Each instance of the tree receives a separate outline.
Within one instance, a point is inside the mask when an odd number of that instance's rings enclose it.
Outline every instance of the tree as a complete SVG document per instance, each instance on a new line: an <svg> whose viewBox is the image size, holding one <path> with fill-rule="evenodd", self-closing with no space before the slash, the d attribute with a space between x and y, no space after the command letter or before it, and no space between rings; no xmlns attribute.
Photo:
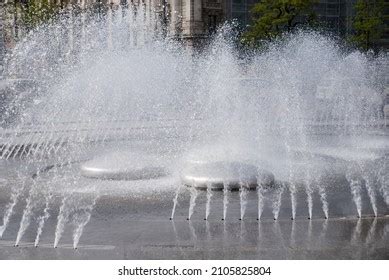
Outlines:
<svg viewBox="0 0 389 280"><path fill-rule="evenodd" d="M384 0L358 0L355 5L355 9L356 13L353 19L354 34L350 37L351 41L364 50L368 50L372 47L374 42L381 37L383 30L383 16Z"/></svg>
<svg viewBox="0 0 389 280"><path fill-rule="evenodd" d="M58 13L61 8L60 4L56 1L50 0L30 0L19 3L22 11L22 19L27 28L33 28L43 23L48 21L52 18Z"/></svg>
<svg viewBox="0 0 389 280"><path fill-rule="evenodd" d="M313 0L262 0L261 2L254 5L251 11L253 18L253 23L246 33L244 35L244 41L251 43L254 43L263 40L272 40L281 34L286 31L289 32L296 28L296 26L314 22L316 16L313 10L313 4L317 1Z"/></svg>

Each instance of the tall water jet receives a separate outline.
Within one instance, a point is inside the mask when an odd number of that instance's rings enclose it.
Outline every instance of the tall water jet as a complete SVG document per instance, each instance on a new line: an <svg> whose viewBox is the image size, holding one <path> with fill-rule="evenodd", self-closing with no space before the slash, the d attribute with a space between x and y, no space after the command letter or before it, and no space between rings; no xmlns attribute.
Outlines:
<svg viewBox="0 0 389 280"><path fill-rule="evenodd" d="M285 185L281 183L277 185L274 191L272 201L272 211L274 220L277 220L278 218L281 206L282 199L282 195L284 191Z"/></svg>
<svg viewBox="0 0 389 280"><path fill-rule="evenodd" d="M320 200L322 204L322 208L325 218L328 219L329 217L329 207L327 199L327 195L325 186L321 184L319 184L318 190L320 198Z"/></svg>
<svg viewBox="0 0 389 280"><path fill-rule="evenodd" d="M312 219L313 205L313 188L309 182L305 187L307 196L308 212L308 218L311 219Z"/></svg>
<svg viewBox="0 0 389 280"><path fill-rule="evenodd" d="M69 194L65 194L60 207L58 216L57 221L54 244L54 248L58 247L59 242L65 230L65 228L68 223L72 223L74 228L73 233L73 242L74 248L77 248L78 243L86 225L90 220L93 209L99 196L98 191L93 187L86 193L80 193L74 192ZM89 187L85 188L88 189Z"/></svg>
<svg viewBox="0 0 389 280"><path fill-rule="evenodd" d="M223 185L223 216L222 220L224 220L225 221L227 216L227 212L229 201L229 197L230 189L229 191L228 186L225 182Z"/></svg>
<svg viewBox="0 0 389 280"><path fill-rule="evenodd" d="M347 174L346 173L346 177L348 181L350 186L351 192L357 211L358 216L359 218L362 217L362 183L360 179L352 176L353 175Z"/></svg>
<svg viewBox="0 0 389 280"><path fill-rule="evenodd" d="M258 215L257 219L260 220L264 209L264 205L265 199L264 193L265 191L261 185L258 185L257 189L258 209Z"/></svg>
<svg viewBox="0 0 389 280"><path fill-rule="evenodd" d="M382 163L380 163L381 167L378 172L379 189L387 206L389 207L389 160L388 161L389 158L385 158L385 156Z"/></svg>
<svg viewBox="0 0 389 280"><path fill-rule="evenodd" d="M297 188L296 184L291 182L289 185L290 196L291 202L291 210L292 214L291 218L293 221L296 217L297 201Z"/></svg>
<svg viewBox="0 0 389 280"><path fill-rule="evenodd" d="M209 185L207 185L206 196L206 207L205 220L207 220L209 216L211 209L211 203L212 193L211 186Z"/></svg>
<svg viewBox="0 0 389 280"><path fill-rule="evenodd" d="M370 175L364 175L363 178L364 179L366 188L370 201L374 214L375 218L376 217L378 216L377 201L376 196L376 192L374 186L374 182L373 177L372 179Z"/></svg>
<svg viewBox="0 0 389 280"><path fill-rule="evenodd" d="M248 186L241 184L240 187L240 220L243 220L247 207L248 200L249 186Z"/></svg>
<svg viewBox="0 0 389 280"><path fill-rule="evenodd" d="M190 220L194 212L194 209L196 205L196 201L198 194L198 192L196 188L195 187L191 187L189 188L190 194L190 198L189 207L188 218L186 219Z"/></svg>
<svg viewBox="0 0 389 280"><path fill-rule="evenodd" d="M180 191L181 191L182 185L179 185L179 186L176 191L175 194L174 198L173 199L173 206L171 215L170 219L173 220L174 218L176 207L178 203L178 199Z"/></svg>
<svg viewBox="0 0 389 280"><path fill-rule="evenodd" d="M56 248L58 247L58 244L60 240L65 229L66 224L68 221L70 213L69 212L67 204L69 199L70 199L70 195L68 194L62 199L62 203L60 207L59 212L57 219L57 224L55 232L55 237L53 247Z"/></svg>
<svg viewBox="0 0 389 280"><path fill-rule="evenodd" d="M37 247L38 247L40 239L41 234L42 234L45 222L49 219L50 215L49 211L50 203L53 195L50 191L48 192L50 193L46 194L45 203L45 207L43 211L43 215L41 215L38 219L38 225L36 237L34 242L34 246Z"/></svg>
<svg viewBox="0 0 389 280"><path fill-rule="evenodd" d="M384 177L380 178L380 190L386 204L389 208L389 174Z"/></svg>
<svg viewBox="0 0 389 280"><path fill-rule="evenodd" d="M97 197L97 195L93 198L91 203L87 205L82 207L82 209L78 209L78 211L73 219L74 228L73 235L73 249L77 249L78 244L83 232L85 227L88 223L90 220L92 213L92 211L96 203Z"/></svg>
<svg viewBox="0 0 389 280"><path fill-rule="evenodd" d="M39 195L38 190L38 186L36 182L37 181L33 181L33 184L31 185L28 197L26 200L26 204L20 224L15 243L15 246L18 246L25 232L29 226L31 222L34 212L33 212L39 201L38 197Z"/></svg>
<svg viewBox="0 0 389 280"><path fill-rule="evenodd" d="M1 239L4 233L7 228L10 221L11 217L13 213L14 208L18 202L19 200L19 198L22 193L24 189L24 184L20 185L22 186L17 187L13 190L11 195L10 202L6 205L5 210L3 217L3 223L1 227L0 225L0 239Z"/></svg>

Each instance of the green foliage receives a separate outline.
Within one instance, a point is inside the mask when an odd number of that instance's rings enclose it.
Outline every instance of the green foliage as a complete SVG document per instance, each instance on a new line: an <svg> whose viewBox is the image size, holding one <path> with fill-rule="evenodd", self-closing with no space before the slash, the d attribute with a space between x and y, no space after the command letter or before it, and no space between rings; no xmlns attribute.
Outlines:
<svg viewBox="0 0 389 280"><path fill-rule="evenodd" d="M251 11L253 18L253 24L245 34L243 40L247 43L253 44L259 41L265 40L267 41L272 40L281 34L286 31L289 32L296 28L296 26L304 24L310 24L314 22L316 17L312 7L316 0L263 0L259 3L254 5Z"/></svg>
<svg viewBox="0 0 389 280"><path fill-rule="evenodd" d="M380 38L382 34L383 28L383 16L384 0L358 0L355 6L356 15L353 20L353 25L355 32L355 34L351 36L350 40L363 50L369 50L373 45L374 41Z"/></svg>
<svg viewBox="0 0 389 280"><path fill-rule="evenodd" d="M39 25L52 19L57 13L61 8L57 1L49 0L29 0L24 4L20 4L22 20L26 27L31 28L35 27Z"/></svg>

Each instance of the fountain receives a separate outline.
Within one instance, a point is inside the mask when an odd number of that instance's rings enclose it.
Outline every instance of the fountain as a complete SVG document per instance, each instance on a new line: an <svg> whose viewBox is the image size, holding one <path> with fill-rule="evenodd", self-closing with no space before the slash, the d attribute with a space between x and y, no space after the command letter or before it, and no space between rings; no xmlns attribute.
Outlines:
<svg viewBox="0 0 389 280"><path fill-rule="evenodd" d="M272 231L283 238L281 223L289 222L291 239L298 238L300 220L310 218L307 234L314 239L316 220L373 216L387 221L389 201L388 169L389 135L382 116L382 95L387 55L373 57L356 51L346 52L332 39L313 31L302 31L270 44L261 52L243 54L236 48L234 26L222 26L206 49L194 54L173 38L166 37L155 13L142 6L131 6L102 17L91 15L74 16L74 25L81 27L69 29L66 18L41 26L27 35L6 58L1 96L15 83L24 84L23 90L13 87L16 94L3 101L0 136L1 176L5 178L0 197L8 202L1 209L3 215L0 237L12 239L20 248L25 240L30 240L37 247L46 242L60 248L62 242L69 242L71 248L79 248L86 228L122 215L123 208L136 226L146 215L154 215L151 221L170 218L175 228L175 221L186 218L192 241L198 243L197 229L198 208L204 207L208 235L212 230L213 217L224 221L223 229L227 232L229 221L243 219L240 229L248 236L251 217L260 224L261 232ZM132 201L119 211L114 209L125 199ZM358 221L354 240L358 238L362 222ZM102 213L108 213L109 219L99 217ZM73 226L72 235L68 233L69 226ZM27 81L35 86L26 88ZM319 235L319 239L326 239L325 234ZM373 232L378 225L372 224Z"/></svg>
<svg viewBox="0 0 389 280"><path fill-rule="evenodd" d="M167 176L168 172L164 169L163 164L158 164L155 157L148 157L143 154L137 154L133 152L129 153L129 152L114 153L105 155L100 158L96 158L83 164L81 167L81 172L83 176L93 178L107 180L144 180L157 178ZM127 162L130 158L132 165L123 165L123 162Z"/></svg>

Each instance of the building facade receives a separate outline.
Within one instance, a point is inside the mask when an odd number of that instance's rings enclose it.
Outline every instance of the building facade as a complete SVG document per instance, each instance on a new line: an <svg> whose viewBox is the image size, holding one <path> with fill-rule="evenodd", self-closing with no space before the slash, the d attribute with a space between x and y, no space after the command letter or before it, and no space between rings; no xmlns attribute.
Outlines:
<svg viewBox="0 0 389 280"><path fill-rule="evenodd" d="M243 27L249 25L251 21L250 11L255 4L261 1L259 0L224 0L225 4L224 6L226 19L233 19L238 21Z"/></svg>
<svg viewBox="0 0 389 280"><path fill-rule="evenodd" d="M208 37L208 35L215 31L217 27L225 19L224 0L165 0L161 5L167 4L167 10L169 33L172 36L178 37L188 41L189 44L199 42Z"/></svg>
<svg viewBox="0 0 389 280"><path fill-rule="evenodd" d="M323 28L325 28L333 32L338 35L343 36L351 33L352 29L352 19L354 15L354 6L357 0L319 0L315 5L314 9L317 15L318 21L322 24Z"/></svg>

